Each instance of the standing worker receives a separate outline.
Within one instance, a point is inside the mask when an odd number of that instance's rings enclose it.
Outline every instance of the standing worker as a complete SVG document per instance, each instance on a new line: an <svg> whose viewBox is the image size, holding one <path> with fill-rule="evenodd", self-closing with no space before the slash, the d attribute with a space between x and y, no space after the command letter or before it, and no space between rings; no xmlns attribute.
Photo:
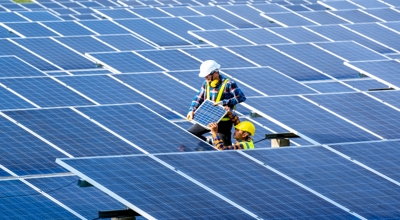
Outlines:
<svg viewBox="0 0 400 220"><path fill-rule="evenodd" d="M207 99L212 100L216 105L220 104L224 106L226 110L233 110L237 104L245 101L246 97L236 83L223 76L219 72L220 64L213 60L208 60L201 63L199 77L204 77L205 80L197 94L193 99L187 115L187 120L193 120L195 110ZM218 124L218 132L221 139L222 139L225 146L229 146L232 144L231 139L231 132L233 123L229 117L225 116ZM197 124L195 124L187 130L207 142L207 139L202 135L210 131L209 130Z"/></svg>
<svg viewBox="0 0 400 220"><path fill-rule="evenodd" d="M220 150L229 150L250 149L254 149L254 144L252 140L251 136L254 136L256 130L254 124L249 121L244 121L239 123L239 119L235 115L234 118L230 112L227 113L228 117L230 117L235 123L235 131L233 136L236 141L237 142L233 145L225 145L222 140L218 133L218 124L216 123L210 123L208 126L211 130L213 141L213 143L214 147Z"/></svg>

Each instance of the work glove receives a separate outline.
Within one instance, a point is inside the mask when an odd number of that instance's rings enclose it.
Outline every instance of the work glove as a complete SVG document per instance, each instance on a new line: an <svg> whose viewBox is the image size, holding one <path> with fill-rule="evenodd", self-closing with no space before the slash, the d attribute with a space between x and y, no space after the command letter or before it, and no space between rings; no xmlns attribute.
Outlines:
<svg viewBox="0 0 400 220"><path fill-rule="evenodd" d="M187 115L187 120L191 121L192 119L193 121L194 114L193 110L192 112L191 110Z"/></svg>

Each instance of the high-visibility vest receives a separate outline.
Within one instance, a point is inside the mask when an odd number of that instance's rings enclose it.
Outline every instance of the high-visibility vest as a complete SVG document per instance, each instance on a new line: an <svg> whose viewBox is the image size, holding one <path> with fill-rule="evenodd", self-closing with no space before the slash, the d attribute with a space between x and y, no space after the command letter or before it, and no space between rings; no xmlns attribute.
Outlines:
<svg viewBox="0 0 400 220"><path fill-rule="evenodd" d="M243 149L254 149L254 144L252 140L250 141L239 141L239 144L240 142L243 146Z"/></svg>
<svg viewBox="0 0 400 220"><path fill-rule="evenodd" d="M215 103L219 102L221 98L224 91L226 85L229 80L230 79L225 79L220 88L216 99L215 102ZM210 100L211 100L210 93L210 86L207 82L206 91L207 99Z"/></svg>

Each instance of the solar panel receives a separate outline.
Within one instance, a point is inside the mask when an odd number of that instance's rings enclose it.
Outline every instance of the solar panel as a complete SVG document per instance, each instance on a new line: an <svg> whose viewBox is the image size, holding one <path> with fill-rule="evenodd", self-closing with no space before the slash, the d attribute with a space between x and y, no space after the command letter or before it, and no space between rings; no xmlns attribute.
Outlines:
<svg viewBox="0 0 400 220"><path fill-rule="evenodd" d="M225 5L221 7L223 8L234 14L239 16L251 22L259 27L278 27L281 25L274 23L270 23L269 20L264 17L260 16L260 10L257 10L247 5Z"/></svg>
<svg viewBox="0 0 400 220"><path fill-rule="evenodd" d="M310 83L305 82L306 85L312 88L321 93L325 93L344 92L354 92L355 90L339 82L320 82L322 81L315 82L311 81Z"/></svg>
<svg viewBox="0 0 400 220"><path fill-rule="evenodd" d="M13 180L9 181L0 181L0 196L2 199L2 217L7 218L13 218L17 217L25 219L32 219L36 218L43 219L65 218L74 219L78 218L78 217L58 204L45 197L44 195L30 187L24 183L18 180Z"/></svg>
<svg viewBox="0 0 400 220"><path fill-rule="evenodd" d="M274 168L335 201L357 214L366 218L393 217L398 215L399 211L395 208L398 203L397 199L399 195L398 186L388 181L366 169L341 156L321 147L307 147L305 148L286 148L281 150L262 150L246 151L247 154L257 159L262 163L265 163Z"/></svg>
<svg viewBox="0 0 400 220"><path fill-rule="evenodd" d="M7 26L12 32L17 33L25 37L35 37L54 36L60 36L60 35L56 33L37 23L29 22L31 23L8 23Z"/></svg>
<svg viewBox="0 0 400 220"><path fill-rule="evenodd" d="M316 22L319 24L323 25L332 24L336 24L351 23L347 21L329 13L324 11L314 11L312 12L299 12L299 14Z"/></svg>
<svg viewBox="0 0 400 220"><path fill-rule="evenodd" d="M400 108L399 96L399 92L395 90L396 91L378 91L370 92L369 94L380 99L381 100L391 105L397 107L395 108Z"/></svg>
<svg viewBox="0 0 400 220"><path fill-rule="evenodd" d="M80 187L76 184L79 178L76 176L59 176L61 177L41 178L27 179L26 181L32 184L53 197L75 211L85 218L90 219L94 219L98 217L98 211L101 210L103 211L108 210L120 210L125 208L125 206L111 197L107 195L95 187Z"/></svg>
<svg viewBox="0 0 400 220"><path fill-rule="evenodd" d="M295 131L310 138L315 141L322 144L346 142L352 142L374 140L379 140L379 138L346 121L311 103L298 96L288 96L290 97L253 98L249 98L246 100L246 104L250 105L259 113L263 113L286 125ZM292 106L296 106L295 110Z"/></svg>
<svg viewBox="0 0 400 220"><path fill-rule="evenodd" d="M180 18L189 22L199 26L206 30L221 29L227 29L236 28L235 26L226 21L220 19L212 15L207 15L203 16L188 16L182 17Z"/></svg>
<svg viewBox="0 0 400 220"><path fill-rule="evenodd" d="M263 46L249 46L247 47L229 47L229 49L240 55L241 55L262 66L269 66L296 80L317 80L328 79L328 77L304 65L281 53L269 47ZM269 59L265 59L266 56Z"/></svg>
<svg viewBox="0 0 400 220"><path fill-rule="evenodd" d="M196 110L194 114L194 121L198 123L200 125L206 128L208 128L209 123L217 123L225 116L226 112L226 111L223 107L219 105L215 106L213 102L208 100L205 100Z"/></svg>
<svg viewBox="0 0 400 220"><path fill-rule="evenodd" d="M86 20L77 22L85 26L99 34L129 34L133 33L116 24L109 20Z"/></svg>
<svg viewBox="0 0 400 220"><path fill-rule="evenodd" d="M174 17L175 18L150 18L151 21L156 23L156 24L160 25L165 28L182 37L187 40L195 43L198 40L188 33L189 30L197 30L201 29L187 22L182 19Z"/></svg>
<svg viewBox="0 0 400 220"><path fill-rule="evenodd" d="M306 95L305 97L317 103L356 123L366 129L378 135L384 139L394 139L399 138L398 124L397 120L400 116L400 112L385 105L361 93L350 93L346 94L337 94L315 95Z"/></svg>
<svg viewBox="0 0 400 220"><path fill-rule="evenodd" d="M154 49L154 47L146 42L143 41L131 35L104 35L100 36L96 36L95 38L99 39L103 42L117 49L122 51L135 50L139 50Z"/></svg>
<svg viewBox="0 0 400 220"><path fill-rule="evenodd" d="M284 28L269 28L269 30L284 37L289 40L291 40L297 43L306 42L317 42L328 41L328 39L322 37L314 33L309 31L306 29L302 27L288 27ZM289 41L284 42L289 44Z"/></svg>
<svg viewBox="0 0 400 220"><path fill-rule="evenodd" d="M221 46L242 45L251 45L251 42L248 41L225 30L212 30L210 31L189 31L189 35L190 34L197 38L198 40L203 41L211 45L217 46Z"/></svg>
<svg viewBox="0 0 400 220"><path fill-rule="evenodd" d="M156 17L163 17L165 18L170 16L168 14L163 12L164 11L157 9L159 8L134 8L132 9L128 9L131 11L135 14L139 15L141 17L153 18Z"/></svg>
<svg viewBox="0 0 400 220"><path fill-rule="evenodd" d="M384 142L362 143L334 145L330 145L332 148L350 157L355 160L360 162L389 177L397 181L400 181L399 171L398 173L399 167L395 164L398 164L399 156L399 141L384 141Z"/></svg>
<svg viewBox="0 0 400 220"><path fill-rule="evenodd" d="M398 71L399 73L399 69L400 63L394 60L385 60L383 61L368 61L350 62L346 63L346 65L357 70L358 71L371 77L391 87L397 88L400 86L400 82L398 77L397 76Z"/></svg>
<svg viewBox="0 0 400 220"><path fill-rule="evenodd" d="M295 26L310 25L314 25L318 23L306 19L296 14L292 13L263 13L265 14L260 14L265 17L271 21L279 24L282 26Z"/></svg>
<svg viewBox="0 0 400 220"><path fill-rule="evenodd" d="M0 79L0 83L1 83L14 91L20 95L34 103L39 106L44 107L70 106L79 105L90 105L94 104L90 101L64 86L52 79L48 77L37 77L33 78L20 78Z"/></svg>
<svg viewBox="0 0 400 220"><path fill-rule="evenodd" d="M328 53L310 44L286 44L284 45L274 45L273 47L311 66L319 70L328 75L337 79L350 78L355 78L358 76L358 72L353 70L349 68L343 64L343 60Z"/></svg>
<svg viewBox="0 0 400 220"><path fill-rule="evenodd" d="M123 9L95 9L96 12L100 14L105 18L107 18L111 20L113 19L130 18L136 18L140 17L131 12L127 9L125 8L121 8Z"/></svg>
<svg viewBox="0 0 400 220"><path fill-rule="evenodd" d="M92 68L96 65L91 61L87 59L83 56L65 47L53 40L48 38L26 38L22 39L14 39L14 41L23 46L33 51L37 54L54 64L64 69L79 69ZM21 58L25 60L24 57L19 57ZM66 56L69 59L65 59Z"/></svg>
<svg viewBox="0 0 400 220"><path fill-rule="evenodd" d="M106 65L121 73L132 72L153 72L165 70L158 66L146 60L131 52L114 52L112 53L90 53L88 56L97 60L97 63L101 63L102 65Z"/></svg>
<svg viewBox="0 0 400 220"><path fill-rule="evenodd" d="M378 22L382 20L380 20L363 12L359 10L339 10L335 11L330 11L330 13L334 14L349 21L354 23L371 22Z"/></svg>
<svg viewBox="0 0 400 220"><path fill-rule="evenodd" d="M231 30L231 32L235 33L247 39L256 44L272 44L285 43L289 43L290 41L284 38L283 38L276 34L265 29L240 29L236 30Z"/></svg>
<svg viewBox="0 0 400 220"><path fill-rule="evenodd" d="M200 62L178 50L152 50L148 51L138 51L138 54L142 55L142 56L151 60L166 69L171 71L178 70L192 70L196 69L200 66Z"/></svg>
<svg viewBox="0 0 400 220"><path fill-rule="evenodd" d="M6 77L13 77L32 76L44 76L45 73L41 71L33 66L27 63L15 56L0 56L0 67L1 71L0 76L1 78Z"/></svg>
<svg viewBox="0 0 400 220"><path fill-rule="evenodd" d="M27 12L21 11L17 13L28 19L31 21L54 21L61 20L60 18L46 11L31 11Z"/></svg>
<svg viewBox="0 0 400 220"><path fill-rule="evenodd" d="M306 27L335 41L353 40L380 53L391 53L396 52L392 49L388 47L390 46L383 45L380 43L371 39L369 39L342 27L343 26L334 25L331 25L327 26L312 26Z"/></svg>
<svg viewBox="0 0 400 220"><path fill-rule="evenodd" d="M367 91L370 89L382 88L386 88L388 86L374 79L370 78L360 78L360 80L355 80L343 81L347 84L359 90L363 91Z"/></svg>
<svg viewBox="0 0 400 220"><path fill-rule="evenodd" d="M94 32L89 30L74 22L63 21L61 22L43 22L42 24L54 30L58 33L62 34L64 36L83 35L92 35L96 33Z"/></svg>
<svg viewBox="0 0 400 220"><path fill-rule="evenodd" d="M109 52L116 51L115 49L103 43L95 38L88 36L86 37L65 37L53 38L57 41L77 51L82 54L94 52Z"/></svg>

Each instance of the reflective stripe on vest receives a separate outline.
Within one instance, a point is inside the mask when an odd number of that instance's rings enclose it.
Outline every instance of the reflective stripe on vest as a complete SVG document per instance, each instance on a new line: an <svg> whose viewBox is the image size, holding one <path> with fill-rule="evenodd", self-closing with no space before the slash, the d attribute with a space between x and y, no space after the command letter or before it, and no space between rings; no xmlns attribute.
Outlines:
<svg viewBox="0 0 400 220"><path fill-rule="evenodd" d="M225 79L219 90L217 97L215 101L215 103L219 102L221 98L224 91L226 85L229 80L230 79ZM210 85L207 83L206 91L207 97L208 100L212 100L210 98Z"/></svg>
<svg viewBox="0 0 400 220"><path fill-rule="evenodd" d="M247 142L249 141L241 141L239 142L243 145L243 149L254 149L254 145L252 139L251 141Z"/></svg>

